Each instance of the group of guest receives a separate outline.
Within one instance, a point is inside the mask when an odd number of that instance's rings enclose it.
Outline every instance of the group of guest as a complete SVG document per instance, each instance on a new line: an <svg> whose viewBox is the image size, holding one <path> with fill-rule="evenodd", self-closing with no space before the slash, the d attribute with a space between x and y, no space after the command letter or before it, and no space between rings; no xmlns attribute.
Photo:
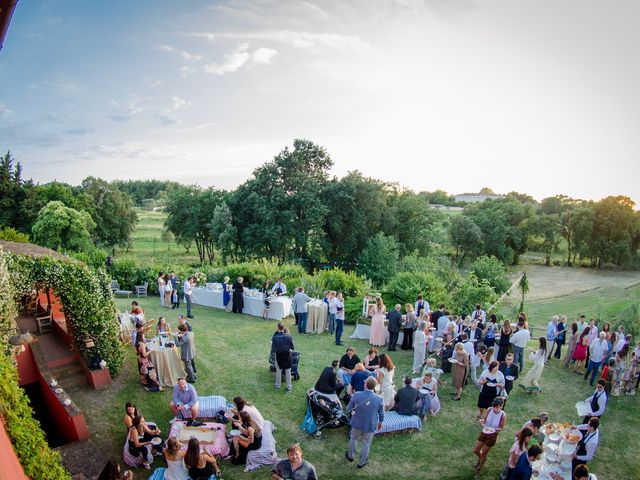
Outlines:
<svg viewBox="0 0 640 480"><path fill-rule="evenodd" d="M179 296L178 289L181 282L174 272L167 274L161 271L158 274L157 282L160 301L160 306L162 307L175 309L179 307Z"/></svg>

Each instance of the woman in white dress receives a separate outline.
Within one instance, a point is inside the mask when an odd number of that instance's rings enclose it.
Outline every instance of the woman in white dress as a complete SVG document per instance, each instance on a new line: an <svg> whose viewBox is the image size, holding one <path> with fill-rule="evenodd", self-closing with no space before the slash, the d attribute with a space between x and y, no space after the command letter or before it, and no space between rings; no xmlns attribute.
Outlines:
<svg viewBox="0 0 640 480"><path fill-rule="evenodd" d="M544 368L547 346L545 337L539 337L539 347L537 351L532 351L529 358L533 361L533 365L528 372L520 384L521 387L525 388L527 393L538 393L542 390L539 385L539 381L543 372Z"/></svg>
<svg viewBox="0 0 640 480"><path fill-rule="evenodd" d="M174 435L167 440L167 445L163 453L167 464L167 468L164 474L164 480L185 480L190 476L184 462L184 458L186 451L181 450L179 441Z"/></svg>
<svg viewBox="0 0 640 480"><path fill-rule="evenodd" d="M396 393L394 386L394 378L395 367L390 357L384 352L380 357L380 368L377 369L378 380L380 384L380 392L383 397L384 405L385 410L389 410L394 405L394 397Z"/></svg>
<svg viewBox="0 0 640 480"><path fill-rule="evenodd" d="M385 306L381 298L377 296L376 303L373 307L372 312L372 319L370 333L370 344L377 346L383 346L385 343L385 327L384 323L386 312Z"/></svg>
<svg viewBox="0 0 640 480"><path fill-rule="evenodd" d="M414 357L412 369L413 373L419 373L420 369L424 364L426 352L427 335L426 331L428 324L426 321L421 321L419 324L418 329L415 331L413 341Z"/></svg>

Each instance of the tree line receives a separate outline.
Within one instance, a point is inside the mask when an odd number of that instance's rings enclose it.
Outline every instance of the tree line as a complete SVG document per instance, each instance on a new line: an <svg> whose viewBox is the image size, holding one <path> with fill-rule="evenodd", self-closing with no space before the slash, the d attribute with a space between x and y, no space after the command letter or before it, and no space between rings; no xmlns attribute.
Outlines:
<svg viewBox="0 0 640 480"><path fill-rule="evenodd" d="M231 191L157 180L122 180L111 182L89 177L76 187L57 182L38 185L21 179L21 169L8 152L0 161L0 225L30 234L33 241L57 248L77 249L88 241L103 247L126 246L130 241L136 220L132 205L162 207L167 215L165 227L185 248L195 243L201 263L237 262L260 258L301 264L310 269L334 265L364 274L378 284L396 272L406 258L418 261L431 257L448 257L457 265L465 265L480 257L494 257L506 265L518 263L522 255L531 250L543 253L547 265L561 246L568 265L587 262L593 266L615 265L627 268L639 268L640 214L627 196L612 196L596 202L569 198L563 195L546 198L540 202L525 194L513 192L499 198L464 206L460 213L433 208L433 204L456 206L454 197L443 191L416 192L353 171L341 178L329 175L333 162L326 149L308 140L297 139L269 161L258 167L244 183ZM45 232L60 231L55 238Z"/></svg>

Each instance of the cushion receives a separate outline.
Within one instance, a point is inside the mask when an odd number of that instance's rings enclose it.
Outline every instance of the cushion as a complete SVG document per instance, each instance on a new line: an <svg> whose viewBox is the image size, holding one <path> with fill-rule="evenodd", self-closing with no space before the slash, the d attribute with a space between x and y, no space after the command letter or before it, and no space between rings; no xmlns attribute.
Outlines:
<svg viewBox="0 0 640 480"><path fill-rule="evenodd" d="M148 480L164 480L164 474L166 470L166 468L160 467L156 468L149 478Z"/></svg>
<svg viewBox="0 0 640 480"><path fill-rule="evenodd" d="M254 450L248 452L245 470L247 472L254 471L265 465L273 465L281 460L276 453L276 442L273 436L273 431L275 428L270 421L265 421L262 431L262 444L260 449Z"/></svg>
<svg viewBox="0 0 640 480"><path fill-rule="evenodd" d="M126 464L132 467L136 467L140 466L144 463L144 459L139 456L135 457L130 454L128 447L128 435L125 439L123 450L123 459ZM153 458L151 445L147 445L146 448L148 453L146 459L149 464L152 464L154 459Z"/></svg>
<svg viewBox="0 0 640 480"><path fill-rule="evenodd" d="M382 429L376 432L376 435L399 432L406 432L416 430L421 430L422 421L417 415L407 416L409 415L401 415L394 411L385 411Z"/></svg>
<svg viewBox="0 0 640 480"><path fill-rule="evenodd" d="M232 405L228 403L225 397L221 396L198 396L199 412L199 417L215 417L220 410L226 409Z"/></svg>

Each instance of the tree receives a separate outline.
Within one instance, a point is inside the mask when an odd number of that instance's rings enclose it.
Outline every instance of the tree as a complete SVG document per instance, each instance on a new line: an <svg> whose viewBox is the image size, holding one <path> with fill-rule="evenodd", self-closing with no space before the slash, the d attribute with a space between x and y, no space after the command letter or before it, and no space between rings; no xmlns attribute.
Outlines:
<svg viewBox="0 0 640 480"><path fill-rule="evenodd" d="M238 233L240 246L245 254L272 257L278 257L282 262L292 257L297 260L308 261L312 251L320 251L324 235L323 226L327 208L322 202L321 193L328 180L328 170L333 164L326 150L310 141L296 139L293 143L293 151L286 147L271 161L257 168L253 173L253 177L239 187L230 200L230 206Z"/></svg>
<svg viewBox="0 0 640 480"><path fill-rule="evenodd" d="M9 150L4 156L0 157L0 226L13 227L20 231L27 232L30 230L25 229L25 223L23 220L20 207L26 196L28 190L31 185L30 182L24 182L21 177L22 168L19 162L14 165L14 160Z"/></svg>
<svg viewBox="0 0 640 480"><path fill-rule="evenodd" d="M508 290L511 284L504 264L494 257L483 256L478 258L471 264L470 269L480 283L486 281L493 289L498 294L502 294Z"/></svg>
<svg viewBox="0 0 640 480"><path fill-rule="evenodd" d="M521 300L519 308L520 312L524 312L524 308L525 294L528 293L529 289L529 285L527 276L525 272L523 272L518 283L518 288L521 294Z"/></svg>
<svg viewBox="0 0 640 480"><path fill-rule="evenodd" d="M177 242L186 247L191 241L195 242L201 264L208 261L213 264L215 243L210 231L210 224L216 206L222 203L227 196L226 192L217 190L213 188L203 189L197 186L187 187L183 186L172 190L169 194L168 200L165 210L167 217L165 221L165 227L174 234Z"/></svg>
<svg viewBox="0 0 640 480"><path fill-rule="evenodd" d="M129 242L137 221L137 216L132 207L131 199L116 187L99 178L87 177L82 182L81 188L83 197L84 208L91 216L96 223L96 227L93 233L93 237L96 244L109 248L117 246L126 246Z"/></svg>
<svg viewBox="0 0 640 480"><path fill-rule="evenodd" d="M85 209L84 199L80 196L80 189L61 182L54 181L41 185L35 185L28 190L25 198L21 206L21 213L25 224L31 228L41 209L51 201L61 201L65 206L79 210Z"/></svg>
<svg viewBox="0 0 640 480"><path fill-rule="evenodd" d="M531 233L542 238L542 248L545 255L545 265L550 266L551 264L551 256L556 249L557 249L560 237L560 214L552 214L540 213L529 220L529 227Z"/></svg>
<svg viewBox="0 0 640 480"><path fill-rule="evenodd" d="M452 244L456 248L455 257L455 261L461 266L466 256L476 256L482 249L483 245L483 235L481 230L472 219L465 215L458 215L451 218L449 228L449 233Z"/></svg>
<svg viewBox="0 0 640 480"><path fill-rule="evenodd" d="M635 219L633 210L635 203L625 196L611 196L601 200L594 205L594 216L593 230L590 241L592 251L596 256L597 267L602 267L605 262L612 262L618 265L623 266L630 264L635 252L631 251Z"/></svg>
<svg viewBox="0 0 640 480"><path fill-rule="evenodd" d="M357 263L357 273L365 276L373 281L375 285L381 286L395 274L397 269L399 258L399 247L398 243L393 237L387 236L380 232L367 242L366 246L360 254Z"/></svg>
<svg viewBox="0 0 640 480"><path fill-rule="evenodd" d="M167 250L170 251L170 246L171 242L173 242L175 238L173 234L168 230L165 227L162 232L161 237L164 242L167 243Z"/></svg>
<svg viewBox="0 0 640 480"><path fill-rule="evenodd" d="M52 201L42 208L32 228L34 242L40 245L57 250L86 251L93 247L90 231L96 227L95 223L87 212L67 207L60 201Z"/></svg>
<svg viewBox="0 0 640 480"><path fill-rule="evenodd" d="M209 225L210 234L216 247L221 251L223 265L226 265L228 258L232 256L234 251L237 239L237 231L232 222L232 214L226 202L223 202L216 206L213 212L213 217Z"/></svg>

